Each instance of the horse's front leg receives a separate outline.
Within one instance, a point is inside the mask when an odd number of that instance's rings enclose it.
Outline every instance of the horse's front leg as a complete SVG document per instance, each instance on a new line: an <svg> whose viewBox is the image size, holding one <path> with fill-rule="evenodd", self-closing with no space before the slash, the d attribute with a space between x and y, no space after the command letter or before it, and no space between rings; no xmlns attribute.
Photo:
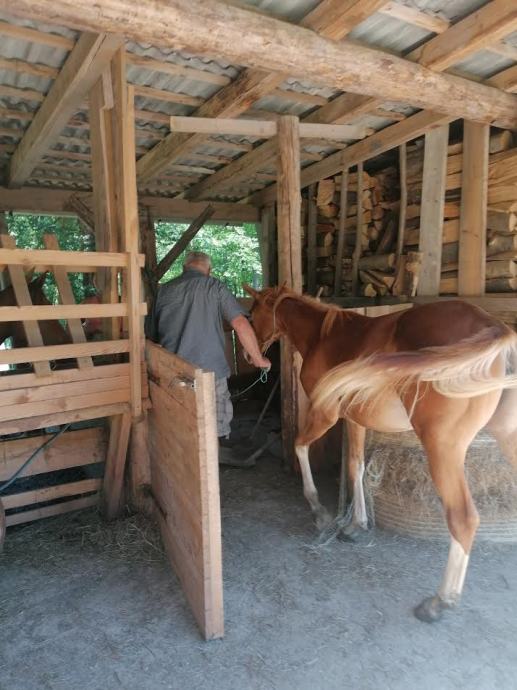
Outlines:
<svg viewBox="0 0 517 690"><path fill-rule="evenodd" d="M334 425L337 420L337 414L335 419L331 419L317 412L311 407L308 412L305 427L298 436L295 443L296 454L299 462L302 475L304 495L310 506L318 529L322 530L331 523L331 517L327 510L320 502L317 490L312 475L309 459L309 451L310 445L324 434L328 429Z"/></svg>
<svg viewBox="0 0 517 690"><path fill-rule="evenodd" d="M351 519L348 525L342 529L343 535L351 537L359 530L366 530L368 527L368 522L364 492L363 482L364 472L364 453L366 428L348 419L346 420L348 441L348 477L351 490Z"/></svg>

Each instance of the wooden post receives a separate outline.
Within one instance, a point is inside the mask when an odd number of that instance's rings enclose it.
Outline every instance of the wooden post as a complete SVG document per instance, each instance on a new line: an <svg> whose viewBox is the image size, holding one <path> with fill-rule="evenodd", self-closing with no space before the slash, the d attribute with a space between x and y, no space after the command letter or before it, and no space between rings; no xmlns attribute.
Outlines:
<svg viewBox="0 0 517 690"><path fill-rule="evenodd" d="M126 273L130 350L129 354L130 362L131 404L133 417L138 418L142 412L142 396L141 375L143 324L139 306L142 298L141 274L138 264L139 238L139 225L137 195L134 108L134 89L126 83L126 54L123 48L114 56L111 67L113 94L112 120L115 161L116 209L121 246L128 253L129 265Z"/></svg>
<svg viewBox="0 0 517 690"><path fill-rule="evenodd" d="M317 250L317 239L316 235L317 221L316 190L316 184L309 185L308 194L307 219L307 293L313 296L316 294L316 288Z"/></svg>
<svg viewBox="0 0 517 690"><path fill-rule="evenodd" d="M90 137L92 164L93 212L96 250L115 252L120 250L116 213L112 123L111 114L113 103L110 74L107 70L90 91L89 98ZM104 303L118 303L118 275L116 267L98 270L96 277L96 287L100 292ZM104 335L109 341L120 338L120 320L116 318L102 320Z"/></svg>
<svg viewBox="0 0 517 690"><path fill-rule="evenodd" d="M420 244L419 249L423 256L418 291L419 295L439 295L441 267L442 241L447 163L449 131L448 124L428 132L425 136L424 161L420 223Z"/></svg>
<svg viewBox="0 0 517 690"><path fill-rule="evenodd" d="M334 297L338 298L341 294L343 266L343 257L345 242L345 232L348 204L348 168L344 167L341 174L340 197L340 211L338 237L337 245L334 287ZM359 195L359 181L358 183L357 204L362 207L361 198Z"/></svg>
<svg viewBox="0 0 517 690"><path fill-rule="evenodd" d="M264 287L269 286L270 282L269 268L270 262L269 250L270 246L269 236L270 232L270 215L266 207L263 207L260 211L260 223L256 225L259 246L262 274L262 283Z"/></svg>
<svg viewBox="0 0 517 690"><path fill-rule="evenodd" d="M363 163L359 162L357 166L357 213L356 232L355 243L352 261L352 293L355 297L359 292L359 262L361 255L362 246L363 218Z"/></svg>
<svg viewBox="0 0 517 690"><path fill-rule="evenodd" d="M300 217L301 211L299 121L296 116L281 116L278 121L278 187L277 210L279 281L299 293L302 289L301 238ZM281 343L281 383L282 405L282 433L285 461L292 465L295 459L294 446L298 424L298 372L294 360L294 349L284 338Z"/></svg>
<svg viewBox="0 0 517 690"><path fill-rule="evenodd" d="M458 294L466 296L482 295L485 291L487 203L489 147L489 125L464 120L463 157L462 188L460 218L458 280Z"/></svg>
<svg viewBox="0 0 517 690"><path fill-rule="evenodd" d="M131 415L129 412L110 418L110 433L103 484L103 510L105 517L109 520L116 518L122 510L124 472L131 425Z"/></svg>

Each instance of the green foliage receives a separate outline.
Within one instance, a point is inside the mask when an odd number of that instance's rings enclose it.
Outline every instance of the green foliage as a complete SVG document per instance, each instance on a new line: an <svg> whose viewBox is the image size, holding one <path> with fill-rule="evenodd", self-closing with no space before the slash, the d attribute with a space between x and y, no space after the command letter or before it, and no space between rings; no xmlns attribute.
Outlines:
<svg viewBox="0 0 517 690"><path fill-rule="evenodd" d="M246 282L258 288L261 286L262 275L258 239L254 224L241 225L205 225L198 233L189 246L187 251L203 251L210 255L212 259L214 275L218 278L237 296L243 296L242 283ZM156 240L158 261L162 259L181 236L188 226L183 224L164 222L157 222L156 227ZM181 273L186 252L184 252L173 265L163 278L162 282L168 281Z"/></svg>
<svg viewBox="0 0 517 690"><path fill-rule="evenodd" d="M6 219L9 232L16 240L17 247L29 249L44 249L43 237L44 233L51 233L56 235L61 249L76 251L94 251L94 237L84 229L76 218L14 214L7 214ZM69 276L76 302L80 302L86 297L96 292L92 284L89 277L78 273L70 273ZM58 292L53 276L49 274L46 279L45 290L48 299L53 303L58 303Z"/></svg>
<svg viewBox="0 0 517 690"><path fill-rule="evenodd" d="M261 267L258 240L254 224L241 225L207 225L202 228L189 246L188 250L204 251L212 257L214 275L224 282L233 293L239 296L243 295L242 283L247 282L257 287L261 287ZM19 248L36 249L44 249L43 236L46 232L56 234L61 250L91 251L95 249L93 236L85 230L76 218L14 214L9 214L7 218L9 233L13 235ZM165 222L157 222L156 227L157 255L159 261L182 235L188 225ZM96 291L89 277L82 274L69 274L76 302L79 302ZM54 303L58 303L58 292L53 278L50 274L46 279L45 289L48 299ZM181 273L186 252L184 252L163 278L163 282L172 279Z"/></svg>

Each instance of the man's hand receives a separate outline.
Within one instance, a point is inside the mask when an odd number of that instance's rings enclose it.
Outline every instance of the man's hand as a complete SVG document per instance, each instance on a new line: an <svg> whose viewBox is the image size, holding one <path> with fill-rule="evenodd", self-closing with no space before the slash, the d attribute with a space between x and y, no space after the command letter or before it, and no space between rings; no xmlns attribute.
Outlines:
<svg viewBox="0 0 517 690"><path fill-rule="evenodd" d="M238 336L239 340L252 363L257 367L269 370L271 366L270 360L262 355L258 343L255 333L245 316L241 315L232 320L231 324Z"/></svg>

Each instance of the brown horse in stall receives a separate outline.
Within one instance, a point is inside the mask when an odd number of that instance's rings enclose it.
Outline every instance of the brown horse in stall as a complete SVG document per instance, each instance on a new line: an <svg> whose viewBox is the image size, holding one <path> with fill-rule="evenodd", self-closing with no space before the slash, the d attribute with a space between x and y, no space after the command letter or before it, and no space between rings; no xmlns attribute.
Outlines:
<svg viewBox="0 0 517 690"><path fill-rule="evenodd" d="M451 537L448 562L438 595L424 600L414 611L418 618L429 622L439 619L444 609L457 603L461 594L471 548L480 521L465 479L464 462L467 449L479 430L486 426L494 435L508 458L517 466L517 335L504 324L476 306L457 300L428 304L374 318L326 305L283 288L268 288L260 292L245 286L254 301L251 311L253 325L263 351L282 336L287 337L302 356L301 383L311 402L305 426L296 438L296 452L302 473L304 492L320 530L330 522L330 516L319 500L309 464L308 448L341 418L346 420L349 446L348 461L349 480L353 488L352 517L347 532L368 526L363 490L365 429L387 432L399 432L414 429L426 452L432 477L442 501ZM506 365L510 360L514 374L506 374Z"/></svg>
<svg viewBox="0 0 517 690"><path fill-rule="evenodd" d="M44 344L47 345L57 345L70 343L71 339L67 331L63 327L58 320L41 320L39 324ZM13 337L13 347L27 347L27 342L22 322L0 322L0 345L9 337ZM46 277L46 273L42 273L28 284L29 291L33 305L49 305L51 304L45 295L43 290L43 286ZM0 291L0 306L16 306L17 302L12 285Z"/></svg>

